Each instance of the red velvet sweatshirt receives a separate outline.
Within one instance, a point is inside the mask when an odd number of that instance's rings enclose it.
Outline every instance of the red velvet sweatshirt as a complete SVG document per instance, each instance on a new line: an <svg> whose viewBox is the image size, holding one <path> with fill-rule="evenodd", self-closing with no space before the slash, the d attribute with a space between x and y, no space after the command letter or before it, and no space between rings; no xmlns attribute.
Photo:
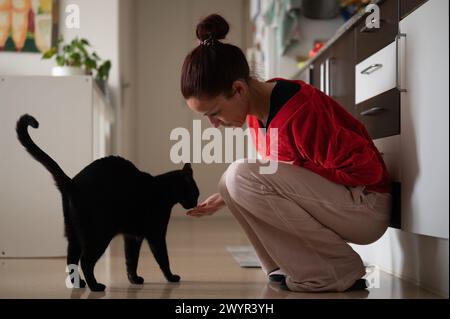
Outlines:
<svg viewBox="0 0 450 319"><path fill-rule="evenodd" d="M301 86L300 90L283 105L270 122L265 135L259 135L259 138L266 138L265 144L270 146L270 129L278 128L278 160L300 166L312 171L336 183L351 187L365 185L367 191L380 192L390 192L390 182L388 173L383 160L364 126L339 104L331 98L316 88L300 80L295 82ZM262 143L258 143L258 134L251 133L258 151L263 158L271 157L269 146L263 155L265 148ZM247 119L249 128L254 129L261 128L258 119L252 115L248 115ZM272 150L272 159L275 152ZM273 79L272 81L286 79Z"/></svg>

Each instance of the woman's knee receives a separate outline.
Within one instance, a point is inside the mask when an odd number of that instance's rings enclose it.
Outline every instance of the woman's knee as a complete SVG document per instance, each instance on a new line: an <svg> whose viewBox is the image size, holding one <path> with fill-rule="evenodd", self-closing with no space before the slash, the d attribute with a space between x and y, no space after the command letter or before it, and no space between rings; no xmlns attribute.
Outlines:
<svg viewBox="0 0 450 319"><path fill-rule="evenodd" d="M257 163L251 162L247 159L240 159L230 164L227 170L227 181L231 181L234 179L249 179L256 176L257 172L258 172L259 164Z"/></svg>
<svg viewBox="0 0 450 319"><path fill-rule="evenodd" d="M239 193L239 188L243 186L243 182L254 176L254 172L256 168L254 163L250 163L245 159L241 159L243 160L238 160L230 164L229 166L222 176L220 180L218 185L219 193L225 198L224 194L230 196L230 194L234 194Z"/></svg>

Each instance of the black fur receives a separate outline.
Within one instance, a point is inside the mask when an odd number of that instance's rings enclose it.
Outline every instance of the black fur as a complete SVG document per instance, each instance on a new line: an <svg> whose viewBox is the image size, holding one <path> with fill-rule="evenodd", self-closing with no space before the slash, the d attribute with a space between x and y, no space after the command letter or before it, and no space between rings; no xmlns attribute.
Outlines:
<svg viewBox="0 0 450 319"><path fill-rule="evenodd" d="M28 134L27 127L38 128L39 124L31 115L24 115L18 120L16 129L19 141L33 157L50 171L62 196L65 230L68 241L67 264L77 264L81 260L81 267L89 288L93 291L101 291L105 289L104 285L96 281L93 268L115 235L124 234L127 272L129 281L136 284L142 284L144 280L136 274L140 247L145 237L166 279L171 282L178 282L180 277L171 273L166 244L166 233L172 207L179 202L186 210L196 206L199 195L199 191L195 182L190 164L185 164L182 169L155 176L138 170L132 163L120 157L110 156L95 161L83 169L72 179L67 176L55 161L51 158L34 143ZM81 286L85 286L85 282L81 279Z"/></svg>

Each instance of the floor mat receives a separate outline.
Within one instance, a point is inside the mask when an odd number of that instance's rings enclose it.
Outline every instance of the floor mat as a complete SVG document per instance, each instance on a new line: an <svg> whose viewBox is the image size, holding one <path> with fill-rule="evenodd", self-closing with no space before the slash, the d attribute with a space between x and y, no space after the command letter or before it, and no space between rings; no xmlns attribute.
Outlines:
<svg viewBox="0 0 450 319"><path fill-rule="evenodd" d="M245 268L261 268L261 265L259 260L252 246L227 246L226 248L228 252L229 252L239 265L240 267Z"/></svg>

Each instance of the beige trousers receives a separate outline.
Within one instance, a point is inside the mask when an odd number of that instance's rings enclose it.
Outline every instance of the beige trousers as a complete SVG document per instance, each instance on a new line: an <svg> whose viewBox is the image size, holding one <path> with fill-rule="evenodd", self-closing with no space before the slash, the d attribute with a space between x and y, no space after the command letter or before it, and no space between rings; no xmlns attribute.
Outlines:
<svg viewBox="0 0 450 319"><path fill-rule="evenodd" d="M367 193L364 186L349 187L332 182L304 168L284 163L279 163L277 172L273 174L259 174L260 163L251 163L247 160L240 160L231 164L220 180L219 191L229 209L240 224L251 242L261 262L263 270L267 273L279 268L286 274L286 284L290 290L306 292L343 291L352 286L355 281L365 275L365 268L360 257L348 243L367 244L374 242L383 235L389 225L391 195L384 193Z"/></svg>

